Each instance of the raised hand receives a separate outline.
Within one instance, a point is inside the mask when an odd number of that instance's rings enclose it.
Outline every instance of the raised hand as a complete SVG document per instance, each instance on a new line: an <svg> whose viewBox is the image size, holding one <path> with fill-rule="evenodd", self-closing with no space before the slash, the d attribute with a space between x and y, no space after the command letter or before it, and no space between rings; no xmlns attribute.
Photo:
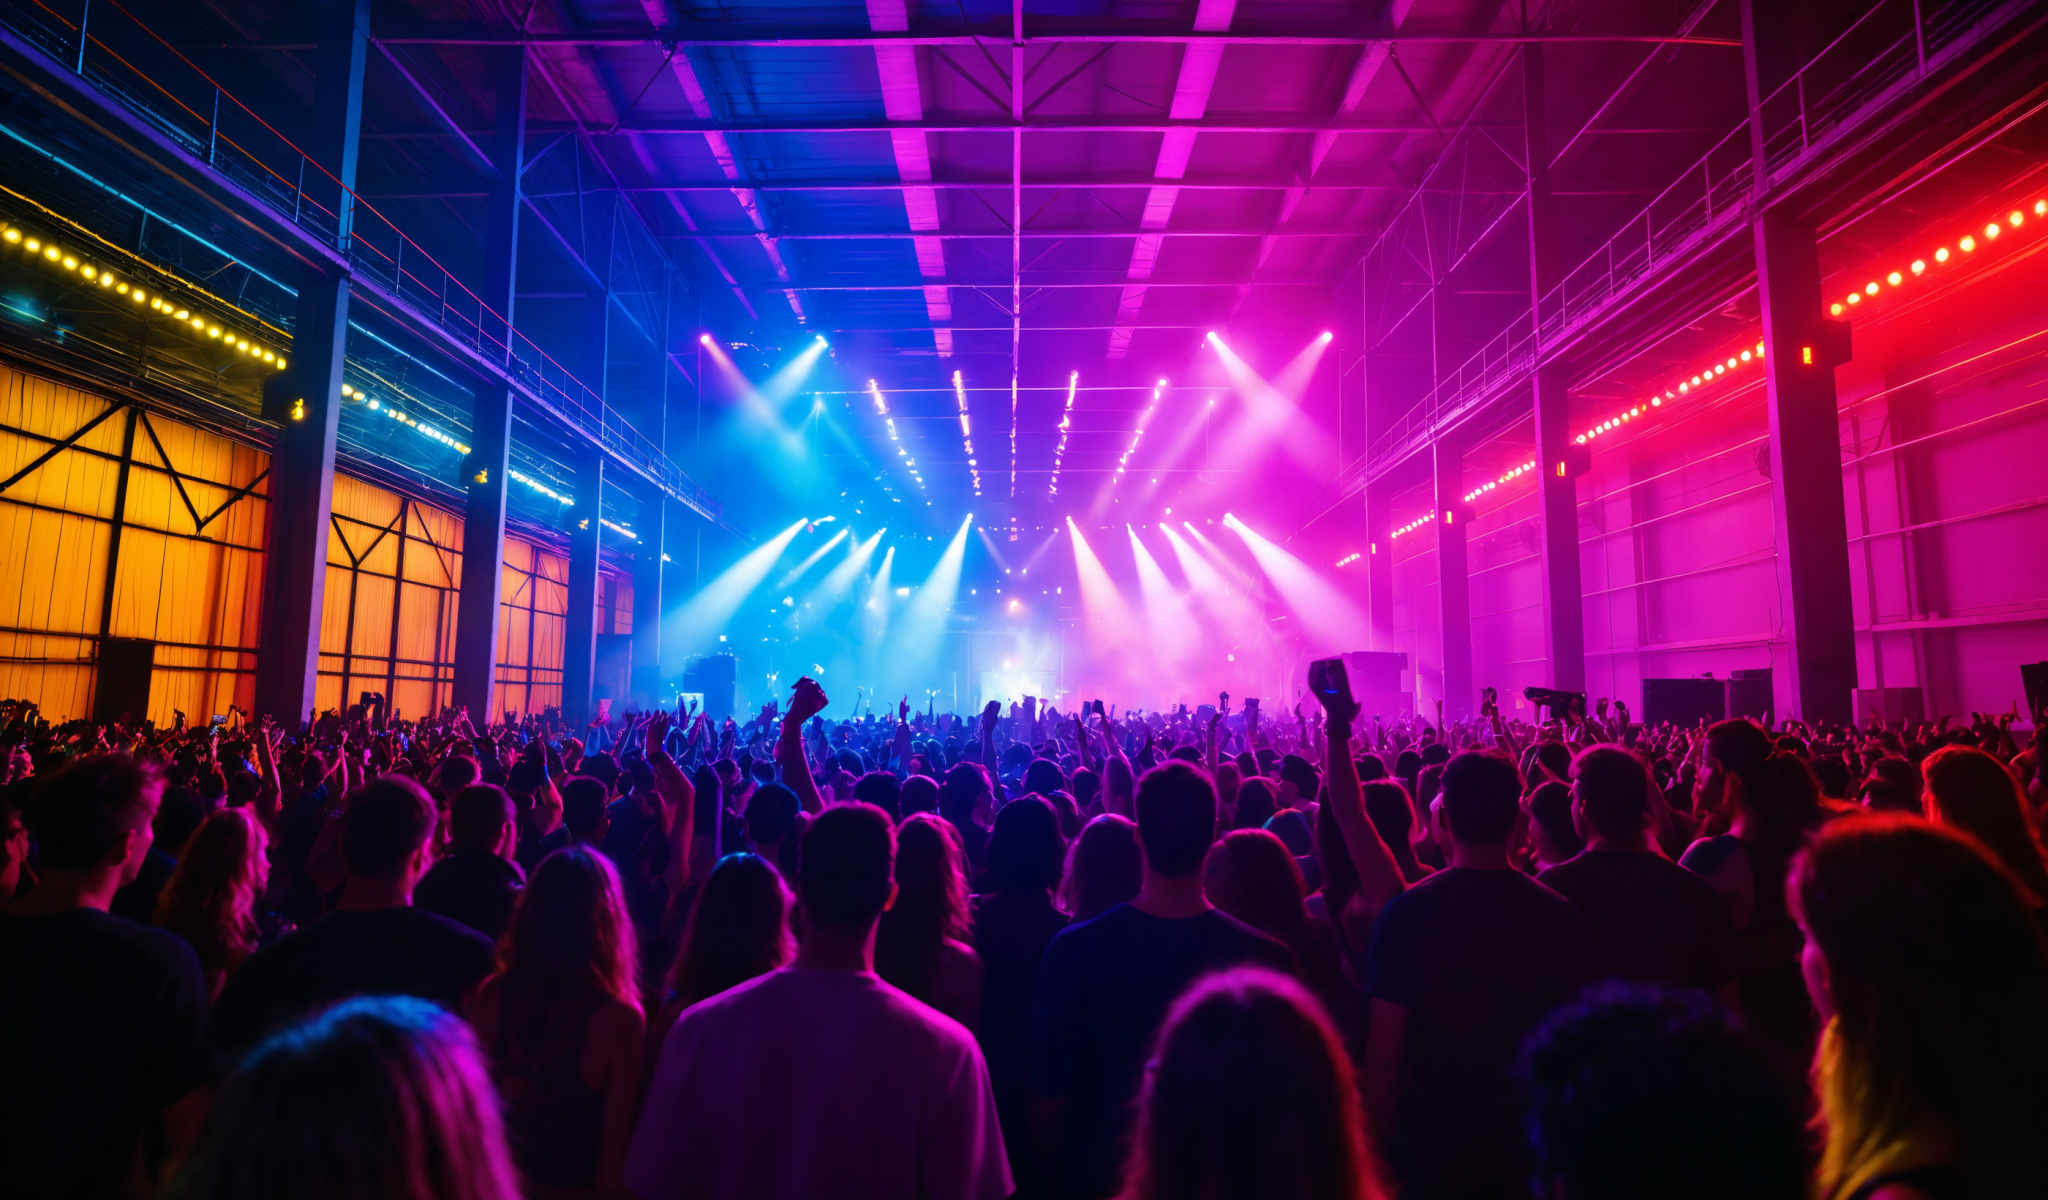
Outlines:
<svg viewBox="0 0 2048 1200"><path fill-rule="evenodd" d="M650 758L658 751L665 750L667 735L671 726L671 717L664 711L656 710L647 717L645 729L645 743L643 751Z"/></svg>
<svg viewBox="0 0 2048 1200"><path fill-rule="evenodd" d="M825 710L828 702L825 692L817 682L806 676L799 679L792 687L792 696L787 717L798 725ZM768 708L772 713L772 705Z"/></svg>

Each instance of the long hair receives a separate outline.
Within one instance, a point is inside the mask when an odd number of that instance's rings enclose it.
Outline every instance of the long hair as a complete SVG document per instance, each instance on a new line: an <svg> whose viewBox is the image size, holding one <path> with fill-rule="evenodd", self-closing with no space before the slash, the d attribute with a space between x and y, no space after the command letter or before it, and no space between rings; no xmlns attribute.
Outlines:
<svg viewBox="0 0 2048 1200"><path fill-rule="evenodd" d="M785 965L794 958L796 948L789 921L791 896L781 874L764 857L743 852L726 855L715 865L691 907L681 945L667 979L667 990L674 1004L687 1007Z"/></svg>
<svg viewBox="0 0 2048 1200"><path fill-rule="evenodd" d="M1089 920L1137 895L1142 881L1142 859L1135 823L1122 815L1104 813L1088 821L1069 848L1064 887L1065 910L1075 922Z"/></svg>
<svg viewBox="0 0 2048 1200"><path fill-rule="evenodd" d="M1122 1200L1249 1200L1256 1197L1374 1200L1386 1194L1365 1135L1365 1121L1354 1072L1340 1039L1318 1003L1297 982L1264 969L1241 968L1208 977L1180 998L1159 1033L1139 1098L1137 1119L1124 1173Z"/></svg>
<svg viewBox="0 0 2048 1200"><path fill-rule="evenodd" d="M972 934L964 848L958 831L947 819L920 812L904 819L897 829L897 854L895 862L896 901L883 913L876 935L875 968L882 978L920 999L929 994L940 943L946 939L965 940Z"/></svg>
<svg viewBox="0 0 2048 1200"><path fill-rule="evenodd" d="M221 1088L197 1145L165 1193L172 1200L249 1200L282 1195L309 1200L344 1200L370 1195L395 1200L517 1200L521 1192L501 1121L499 1101L473 1036L464 1021L423 1000L398 997L355 998L269 1039L252 1052Z"/></svg>
<svg viewBox="0 0 2048 1200"><path fill-rule="evenodd" d="M1922 764L1926 786L1924 801L1927 818L1970 834L1985 845L2022 883L2034 908L2048 903L2048 855L2029 816L2024 790L2010 769L1992 755L1974 747L1953 745L1937 751Z"/></svg>
<svg viewBox="0 0 2048 1200"><path fill-rule="evenodd" d="M1739 800L1749 836L1764 847L1789 854L1801 844L1823 819L1818 785L1804 761L1789 752L1773 752L1753 770L1743 774L1744 787Z"/></svg>
<svg viewBox="0 0 2048 1200"><path fill-rule="evenodd" d="M1025 795L1004 806L995 819L987 845L987 891L1025 893L1037 891L1056 892L1061 881L1066 846L1053 803L1038 795Z"/></svg>
<svg viewBox="0 0 2048 1200"><path fill-rule="evenodd" d="M1238 829L1226 835L1208 851L1203 869L1204 888L1208 901L1227 914L1292 946L1307 930L1308 916L1303 901L1303 881L1298 864L1277 836L1263 829Z"/></svg>
<svg viewBox="0 0 2048 1200"><path fill-rule="evenodd" d="M209 814L186 842L176 868L158 900L154 917L156 925L178 934L194 947L202 965L210 972L231 972L255 950L260 935L254 910L268 878L268 835L248 809L231 807Z"/></svg>
<svg viewBox="0 0 2048 1200"><path fill-rule="evenodd" d="M543 1044L553 1036L581 1037L583 1030L557 1029L564 1009L595 994L639 1010L635 933L615 868L602 852L584 845L571 845L547 855L530 875L506 931L498 945L493 983L500 989L500 1027L512 1034L513 1044Z"/></svg>
<svg viewBox="0 0 2048 1200"><path fill-rule="evenodd" d="M1952 1164L1962 1171L1969 1196L2040 1194L2048 1185L2048 1106L2042 1103L2041 1079L2048 1076L2048 955L2017 879L1974 839L1911 816L1887 814L1837 820L1794 860L1788 898L1811 946L1826 964L1826 1000L1833 1010L1811 1068L1825 1142L1818 1182L1822 1198L1846 1197L1885 1171Z"/></svg>

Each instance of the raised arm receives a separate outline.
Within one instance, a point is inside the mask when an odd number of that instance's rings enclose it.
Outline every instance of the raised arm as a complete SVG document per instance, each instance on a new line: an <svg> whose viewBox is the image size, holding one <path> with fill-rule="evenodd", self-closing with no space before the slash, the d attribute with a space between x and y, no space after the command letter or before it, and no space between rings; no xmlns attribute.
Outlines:
<svg viewBox="0 0 2048 1200"><path fill-rule="evenodd" d="M669 850L664 878L671 896L679 895L690 879L690 863L696 811L694 786L665 748L670 719L666 712L658 711L648 721L645 754L653 775Z"/></svg>
<svg viewBox="0 0 2048 1200"><path fill-rule="evenodd" d="M804 723L826 707L827 699L823 689L813 680L803 676L793 687L790 707L783 717L777 749L777 760L782 770L784 782L796 793L804 810L814 813L822 810L823 802L813 777L803 742Z"/></svg>
<svg viewBox="0 0 2048 1200"><path fill-rule="evenodd" d="M1360 880L1359 900L1375 912L1405 888L1405 881L1394 855L1371 822L1365 809L1362 786L1350 748L1352 725L1360 710L1349 694L1331 695L1316 693L1325 710L1328 728L1325 750L1325 777L1329 803Z"/></svg>

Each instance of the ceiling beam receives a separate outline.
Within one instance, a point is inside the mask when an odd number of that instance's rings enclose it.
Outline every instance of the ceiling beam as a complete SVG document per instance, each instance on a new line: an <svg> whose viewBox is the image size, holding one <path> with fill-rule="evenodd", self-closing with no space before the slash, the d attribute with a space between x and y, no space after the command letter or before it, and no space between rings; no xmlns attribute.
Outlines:
<svg viewBox="0 0 2048 1200"><path fill-rule="evenodd" d="M1145 283L1153 273L1179 191L1170 184L1184 176L1195 144L1195 131L1187 128L1166 129L1156 156L1153 176L1164 182L1147 190L1140 216L1141 235L1135 240L1127 270L1127 283L1119 295L1117 315L1122 328L1111 330L1107 350L1109 360L1121 360L1128 352L1135 333L1129 326L1136 322L1146 297ZM1175 122L1203 122L1225 47L1216 41L1187 42L1179 67L1168 113ZM1194 32L1210 35L1227 31L1235 16L1236 0L1200 0L1194 18Z"/></svg>
<svg viewBox="0 0 2048 1200"><path fill-rule="evenodd" d="M897 240L928 237L949 240L987 240L1010 239L1032 240L1127 239L1146 237L1218 238L1255 238L1267 237L1325 239L1358 237L1357 228L1270 230L1266 228L1123 230L1074 227L1054 229L1027 228L1014 234L1009 230L947 231L884 230L813 232L779 231L773 235L778 241ZM680 240L703 240L759 237L754 230L697 230L668 236Z"/></svg>
<svg viewBox="0 0 2048 1200"><path fill-rule="evenodd" d="M1740 38L1643 33L1635 31L1550 33L1395 33L1377 36L1233 32L1199 29L1187 32L1081 31L1023 34L1010 30L947 34L891 32L772 35L722 34L714 37L688 27L595 28L583 31L518 33L466 28L410 31L379 24L378 39L392 45L481 46L657 47L687 49L753 48L768 49L868 49L878 45L978 47L997 37L1031 45L1083 44L1264 46L1271 47L1364 47L1389 44L1427 46L1503 45L1676 45L1740 49ZM306 43L276 42L252 46L245 44L221 45L223 49L310 50Z"/></svg>
<svg viewBox="0 0 2048 1200"><path fill-rule="evenodd" d="M935 232L940 221L936 191L924 185L932 175L928 135L919 129L892 129L889 136L907 222L913 231ZM885 112L892 123L922 122L925 113L915 48L903 44L876 44L873 50ZM951 354L951 331L941 327L952 319L950 295L942 283L922 289L933 331L934 349L943 357ZM907 0L866 0L869 23L878 34L908 31ZM942 242L930 237L913 237L913 251L921 276L935 281L947 273Z"/></svg>

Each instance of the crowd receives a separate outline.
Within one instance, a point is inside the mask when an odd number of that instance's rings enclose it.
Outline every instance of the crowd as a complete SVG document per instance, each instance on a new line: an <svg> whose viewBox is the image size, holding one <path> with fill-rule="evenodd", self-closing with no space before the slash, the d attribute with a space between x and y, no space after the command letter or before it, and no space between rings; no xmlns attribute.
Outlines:
<svg viewBox="0 0 2048 1200"><path fill-rule="evenodd" d="M27 703L0 705L0 1020L9 1048L0 1104L0 1195L37 1196L1001 1198L1758 1197L1913 1200L2048 1194L2047 719L2022 743L2009 716L1936 723L1646 725L1606 702L1541 724L1505 719L1490 700L1478 721L1366 718L1341 690L1280 718L1228 703L1150 714L992 704L976 715L894 712L832 720L822 688L807 678L746 723L657 710L567 728L552 714L480 727L464 712L398 722L373 704L284 729L268 721L130 728L48 723Z"/></svg>

